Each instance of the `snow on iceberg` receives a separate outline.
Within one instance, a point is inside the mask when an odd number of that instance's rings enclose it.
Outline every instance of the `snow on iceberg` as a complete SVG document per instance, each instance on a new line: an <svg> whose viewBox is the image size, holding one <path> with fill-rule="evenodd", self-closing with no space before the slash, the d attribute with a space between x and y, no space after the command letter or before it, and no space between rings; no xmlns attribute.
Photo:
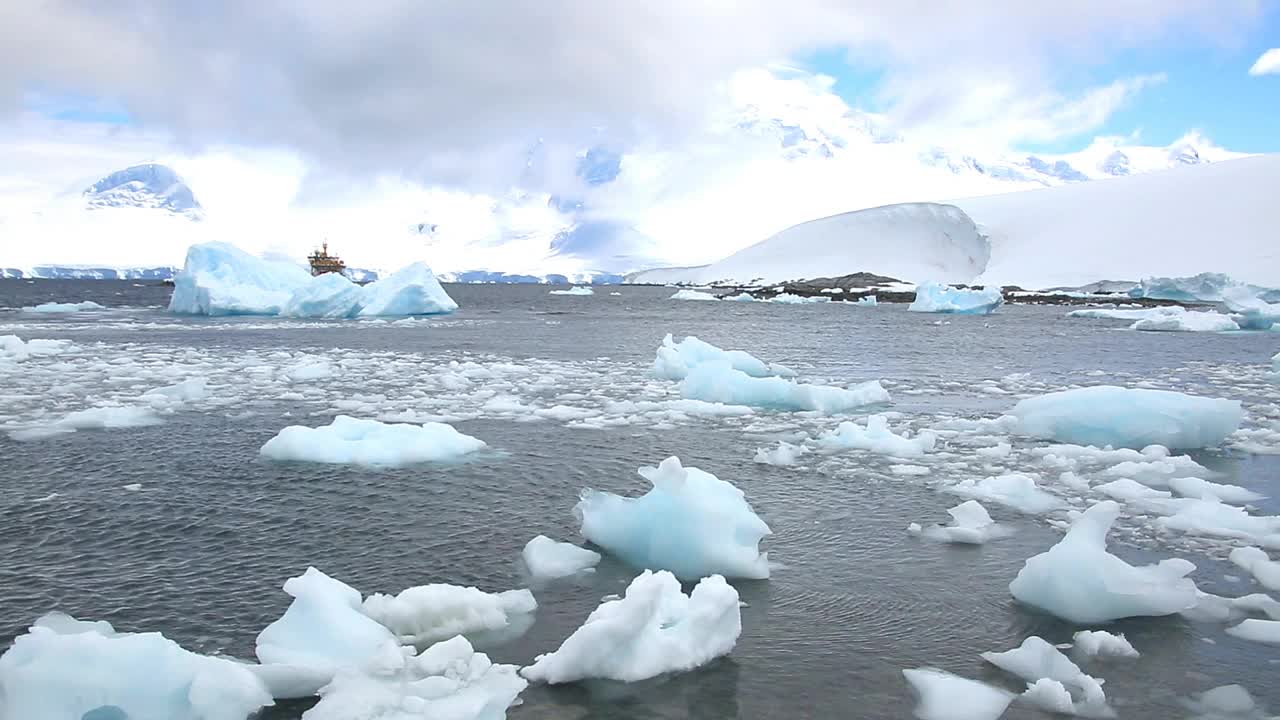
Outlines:
<svg viewBox="0 0 1280 720"><path fill-rule="evenodd" d="M1271 591L1280 592L1280 561L1272 561L1262 549L1254 547L1233 548L1229 556L1231 562L1252 574L1256 581L1265 588Z"/></svg>
<svg viewBox="0 0 1280 720"><path fill-rule="evenodd" d="M719 297L713 294L707 292L688 289L680 289L668 299L677 300L708 301L720 301Z"/></svg>
<svg viewBox="0 0 1280 720"><path fill-rule="evenodd" d="M260 455L274 460L315 462L333 464L352 464L366 466L399 466L423 462L434 462L454 460L487 447L483 441L460 432L448 424L432 422L421 425L389 423L340 415L335 417L330 425L313 428L304 426L287 426L260 448Z"/></svg>
<svg viewBox="0 0 1280 720"><path fill-rule="evenodd" d="M771 533L766 523L753 511L739 488L695 467L683 467L677 457L669 457L657 467L639 468L639 474L654 486L640 498L627 498L586 488L573 511L580 523L582 536L633 566L655 570L668 570L681 579L692 580L715 574L741 578L762 579L769 577L768 555L759 551L760 540Z"/></svg>
<svg viewBox="0 0 1280 720"><path fill-rule="evenodd" d="M26 634L18 637L0 659L0 717L36 720L111 718L182 720L242 720L273 701L265 686L244 665L225 659L199 655L186 650L159 633L119 633L107 622L81 622L57 612L39 618Z"/></svg>
<svg viewBox="0 0 1280 720"><path fill-rule="evenodd" d="M491 633L526 624L521 617L536 611L537 604L531 592L525 589L494 593L487 593L476 588L437 583L407 588L395 596L376 593L365 599L362 606L363 613L395 633L401 644L423 647L459 635Z"/></svg>
<svg viewBox="0 0 1280 720"><path fill-rule="evenodd" d="M932 668L903 669L903 675L920 700L914 711L915 716L921 720L997 720L1005 711L1015 697L1013 693L981 682L968 679Z"/></svg>
<svg viewBox="0 0 1280 720"><path fill-rule="evenodd" d="M1229 316L1215 312L1206 312L1188 311L1180 313L1168 313L1141 319L1131 325L1130 329L1141 331L1187 332L1226 332L1239 330L1240 326Z"/></svg>
<svg viewBox="0 0 1280 720"><path fill-rule="evenodd" d="M49 302L33 306L28 306L21 308L23 312L58 314L59 313L68 313L97 310L103 310L105 307L95 302L89 301L84 301L77 303L65 303Z"/></svg>
<svg viewBox="0 0 1280 720"><path fill-rule="evenodd" d="M601 678L633 682L669 673L691 670L731 652L741 632L739 593L720 575L711 575L701 580L688 596L682 592L680 582L668 571L653 572L646 570L632 581L621 599L605 601L552 653L541 655L520 673L527 679L555 684L590 678Z"/></svg>
<svg viewBox="0 0 1280 720"><path fill-rule="evenodd" d="M1047 551L1028 559L1010 586L1010 591L1016 599L1070 622L1083 623L1103 623L1127 617L1169 615L1194 607L1198 601L1196 584L1186 576L1196 568L1192 563L1181 559L1169 559L1154 565L1135 567L1106 551L1106 536L1120 513L1120 506L1115 501L1104 501L1094 505L1077 518L1064 538Z"/></svg>
<svg viewBox="0 0 1280 720"><path fill-rule="evenodd" d="M859 449L896 457L907 458L920 457L933 450L937 440L936 434L930 431L922 431L913 438L904 435L897 435L890 430L887 418L883 415L870 415L864 427L851 421L841 422L836 430L824 433L817 441L819 447L830 450Z"/></svg>
<svg viewBox="0 0 1280 720"><path fill-rule="evenodd" d="M964 544L983 544L990 540L1005 537L1010 534L1010 530L994 522L985 508L977 500L968 500L946 511L953 517L952 524L945 526L935 524L925 528L914 522L908 527L908 531L925 539L941 542Z"/></svg>
<svg viewBox="0 0 1280 720"><path fill-rule="evenodd" d="M724 364L711 363L694 366L680 384L681 395L686 398L735 405L743 405L766 409L812 411L827 414L846 412L873 405L889 403L891 397L878 381L869 381L848 389L839 387L797 383L793 380L776 377L758 378Z"/></svg>
<svg viewBox="0 0 1280 720"><path fill-rule="evenodd" d="M691 335L676 343L671 334L667 334L658 349L652 368L655 376L672 380L683 380L692 368L707 364L726 365L753 377L768 377L773 376L792 377L795 372L782 365L767 363L744 351L738 350L724 350Z"/></svg>
<svg viewBox="0 0 1280 720"><path fill-rule="evenodd" d="M583 286L575 286L565 290L553 290L549 292L550 295L573 296L589 296L594 295L594 291L592 288Z"/></svg>
<svg viewBox="0 0 1280 720"><path fill-rule="evenodd" d="M1127 640L1123 634L1113 634L1103 630L1091 631L1085 630L1076 632L1073 636L1073 649L1087 656L1140 657L1139 653Z"/></svg>
<svg viewBox="0 0 1280 720"><path fill-rule="evenodd" d="M522 552L522 559L531 576L540 580L554 579L592 570L601 561L601 554L566 542L559 542L542 535L538 535L527 543Z"/></svg>
<svg viewBox="0 0 1280 720"><path fill-rule="evenodd" d="M1003 297L999 287L988 287L984 289L962 289L931 282L922 284L917 287L915 298L907 310L914 312L965 314L989 314L1003 304Z"/></svg>
<svg viewBox="0 0 1280 720"><path fill-rule="evenodd" d="M946 488L945 492L975 499L998 503L1028 514L1041 514L1060 508L1063 503L1058 497L1041 489L1034 478L1025 474L1012 473L1003 475L985 478L980 480L971 478Z"/></svg>
<svg viewBox="0 0 1280 720"><path fill-rule="evenodd" d="M303 720L483 720L503 720L509 707L517 703L519 694L527 687L527 681L520 677L516 665L493 664L485 654L477 652L464 637L457 636L424 649L417 657L391 656L383 665L366 668L348 668L338 672L332 681L320 690L321 700L303 714Z"/></svg>
<svg viewBox="0 0 1280 720"><path fill-rule="evenodd" d="M1238 401L1193 396L1173 391L1098 386L1055 392L1022 400L1009 413L1018 419L1021 432L1027 435L1080 445L1107 446L1138 449L1155 444L1174 449L1215 447L1238 428L1243 418L1243 409Z"/></svg>

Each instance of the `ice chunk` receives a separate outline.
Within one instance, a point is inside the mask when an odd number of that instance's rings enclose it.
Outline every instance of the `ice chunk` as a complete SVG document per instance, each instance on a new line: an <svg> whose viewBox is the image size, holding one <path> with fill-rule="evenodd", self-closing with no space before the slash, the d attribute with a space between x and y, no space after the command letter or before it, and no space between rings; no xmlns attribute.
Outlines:
<svg viewBox="0 0 1280 720"><path fill-rule="evenodd" d="M975 500L969 500L947 510L953 519L952 524L947 526L935 525L925 528L913 523L909 529L912 533L933 541L967 544L983 544L990 540L1005 537L1011 533L1008 529L995 523L982 505Z"/></svg>
<svg viewBox="0 0 1280 720"><path fill-rule="evenodd" d="M334 370L332 364L326 360L317 358L312 358L298 362L286 370L283 374L292 382L308 382L328 378L334 376Z"/></svg>
<svg viewBox="0 0 1280 720"><path fill-rule="evenodd" d="M751 508L741 490L733 485L695 467L684 468L677 457L670 457L656 467L642 467L638 473L654 486L643 497L631 498L586 489L574 510L585 538L636 567L670 571L682 579L691 580L714 574L763 580L769 576L768 556L759 551L759 542L772 531Z"/></svg>
<svg viewBox="0 0 1280 720"><path fill-rule="evenodd" d="M1270 330L1276 323L1280 322L1280 303L1268 303L1251 293L1245 288L1235 288L1223 293L1223 302L1227 309L1236 315L1232 317L1242 329L1259 330Z"/></svg>
<svg viewBox="0 0 1280 720"><path fill-rule="evenodd" d="M830 297L816 296L801 296L786 292L782 292L769 299L769 302L779 304L809 304L830 302Z"/></svg>
<svg viewBox="0 0 1280 720"><path fill-rule="evenodd" d="M575 286L565 290L553 290L548 293L551 295L578 296L589 296L594 295L593 289L589 287L579 286Z"/></svg>
<svg viewBox="0 0 1280 720"><path fill-rule="evenodd" d="M1141 319L1131 325L1131 329L1142 331L1199 332L1223 332L1239 330L1240 328L1230 316L1215 312L1201 312L1189 311L1184 313L1163 315Z"/></svg>
<svg viewBox="0 0 1280 720"><path fill-rule="evenodd" d="M672 295L669 299L678 300L713 301L719 301L720 298L710 293L688 289L681 289Z"/></svg>
<svg viewBox="0 0 1280 720"><path fill-rule="evenodd" d="M684 595L677 577L666 571L654 573L647 570L630 583L623 598L602 603L555 652L539 656L533 664L520 670L525 679L556 684L591 678L602 678L633 682L669 673L691 670L731 651L742 631L738 592L719 575L712 575L701 580L689 595Z"/></svg>
<svg viewBox="0 0 1280 720"><path fill-rule="evenodd" d="M429 584L407 588L394 596L376 593L365 599L362 606L364 613L396 634L401 643L422 647L456 636L501 631L515 623L517 615L526 615L536 610L537 604L531 592L523 589L490 594L476 588L445 584Z"/></svg>
<svg viewBox="0 0 1280 720"><path fill-rule="evenodd" d="M903 669L903 675L920 700L914 710L915 717L921 720L997 720L1004 712L1015 697L1013 693L984 683L964 678L932 668Z"/></svg>
<svg viewBox="0 0 1280 720"><path fill-rule="evenodd" d="M311 275L302 267L285 262L270 261L254 257L229 244L216 242L192 245L188 250L183 269L175 276L173 293L169 306L170 312L200 315L279 314L288 304L293 291L311 282Z"/></svg>
<svg viewBox="0 0 1280 720"><path fill-rule="evenodd" d="M479 720L503 720L509 707L516 703L527 682L519 676L517 666L492 663L486 655L476 652L465 638L458 636L428 648L418 655L379 667L345 669L320 691L321 700L303 714L303 720Z"/></svg>
<svg viewBox="0 0 1280 720"><path fill-rule="evenodd" d="M184 403L201 400L208 397L208 382L206 378L196 376L175 384L152 389L142 395L141 399L157 409L171 409Z"/></svg>
<svg viewBox="0 0 1280 720"><path fill-rule="evenodd" d="M1223 273L1206 272L1190 277L1149 277L1141 281L1140 285L1129 292L1131 297L1167 300L1183 302L1218 302L1224 300L1224 294L1236 294L1242 290L1250 296L1280 299L1280 291L1262 287L1242 284Z"/></svg>
<svg viewBox="0 0 1280 720"><path fill-rule="evenodd" d="M26 312L41 313L68 313L85 311L100 310L106 309L105 307L95 302L89 301L83 301L76 303L65 303L49 302L33 306L22 307L22 311Z"/></svg>
<svg viewBox="0 0 1280 720"><path fill-rule="evenodd" d="M0 360L7 360L15 362L25 361L33 356L41 357L62 354L72 347L70 341L60 340L36 339L25 342L15 335L2 335L0 339Z"/></svg>
<svg viewBox="0 0 1280 720"><path fill-rule="evenodd" d="M1198 622L1214 622L1221 623L1237 621L1252 613L1264 614L1273 619L1280 619L1280 602L1262 593L1256 593L1236 598L1228 598L1198 591L1196 605L1181 612L1183 616Z"/></svg>
<svg viewBox="0 0 1280 720"><path fill-rule="evenodd" d="M1242 504L1264 499L1266 496L1236 485L1215 483L1194 477L1177 477L1169 479L1168 484L1171 489L1183 497L1208 500L1215 499L1230 503Z"/></svg>
<svg viewBox="0 0 1280 720"><path fill-rule="evenodd" d="M1122 478L1114 481L1097 485L1094 489L1116 500L1132 502L1134 501L1165 500L1173 497L1170 492L1153 489L1128 478Z"/></svg>
<svg viewBox="0 0 1280 720"><path fill-rule="evenodd" d="M674 380L683 380L692 368L707 364L727 365L752 377L795 376L794 372L785 366L767 363L744 351L738 350L724 350L691 335L676 343L671 334L667 334L658 349L653 365L653 373L659 377Z"/></svg>
<svg viewBox="0 0 1280 720"><path fill-rule="evenodd" d="M353 318L360 310L364 296L364 289L337 273L326 273L315 277L295 289L279 314L288 317L315 318Z"/></svg>
<svg viewBox="0 0 1280 720"><path fill-rule="evenodd" d="M1159 306L1155 307L1136 309L1095 308L1078 309L1067 313L1068 317L1124 320L1131 321L1138 321L1151 319L1155 320L1182 315L1188 312L1186 308L1179 306Z"/></svg>
<svg viewBox="0 0 1280 720"><path fill-rule="evenodd" d="M1069 621L1079 623L1103 623L1127 617L1169 615L1195 606L1198 602L1196 584L1186 577L1196 567L1186 560L1170 559L1155 565L1135 567L1106 551L1106 536L1120 513L1120 506L1113 501L1103 501L1091 507L1078 517L1065 537L1046 552L1028 559L1010 586L1010 591L1017 600Z"/></svg>
<svg viewBox="0 0 1280 720"><path fill-rule="evenodd" d="M422 425L394 424L340 415L335 417L330 425L313 428L302 426L287 426L261 447L260 455L276 460L300 461L371 466L399 466L416 463L454 460L486 447L483 441L464 434L447 424L431 422Z"/></svg>
<svg viewBox="0 0 1280 720"><path fill-rule="evenodd" d="M425 315L451 313L459 306L445 291L428 265L422 262L416 262L397 271L391 275L364 286L362 290L361 306L357 314L361 317Z"/></svg>
<svg viewBox="0 0 1280 720"><path fill-rule="evenodd" d="M1234 538L1241 539L1271 547L1280 547L1280 516L1253 516L1241 508L1225 504L1215 499L1198 500L1184 499L1177 504L1177 510L1172 516L1159 518L1155 521L1160 527L1190 534Z"/></svg>
<svg viewBox="0 0 1280 720"><path fill-rule="evenodd" d="M1127 640L1123 634L1114 634L1101 630L1093 631L1085 630L1074 633L1073 644L1075 650L1086 655L1091 656L1139 657L1139 654Z"/></svg>
<svg viewBox="0 0 1280 720"><path fill-rule="evenodd" d="M566 542L558 542L540 534L528 542L522 552L522 557L526 567L534 578L543 580L559 578L594 569L601 559L601 554Z"/></svg>
<svg viewBox="0 0 1280 720"><path fill-rule="evenodd" d="M780 440L777 447L771 450L759 447L754 457L754 462L776 466L790 466L795 464L799 457L807 451L805 447L788 443Z"/></svg>
<svg viewBox="0 0 1280 720"><path fill-rule="evenodd" d="M1251 573L1260 585L1271 591L1280 592L1280 561L1271 561L1264 550L1254 547L1244 547L1231 550L1229 557L1231 562Z"/></svg>
<svg viewBox="0 0 1280 720"><path fill-rule="evenodd" d="M199 655L188 651L159 633L117 633L107 622L82 622L58 613L43 616L0 657L0 717L29 720L73 720L123 718L142 720L242 720L262 707L274 704L271 697L260 681L242 665L229 660Z"/></svg>
<svg viewBox="0 0 1280 720"><path fill-rule="evenodd" d="M1047 678L1041 678L1028 685L1027 690L1020 696L1023 701L1029 704L1051 713L1067 715L1080 715L1070 692L1063 683Z"/></svg>
<svg viewBox="0 0 1280 720"><path fill-rule="evenodd" d="M877 295L868 295L860 298L851 304L859 306L874 307L878 305Z"/></svg>
<svg viewBox="0 0 1280 720"><path fill-rule="evenodd" d="M1097 386L1050 393L1020 401L1009 413L1018 419L1021 432L1028 435L1081 445L1108 446L1139 449L1155 443L1173 449L1215 447L1238 428L1243 418L1243 410L1239 401L1193 396L1173 391Z"/></svg>
<svg viewBox="0 0 1280 720"><path fill-rule="evenodd" d="M46 425L39 425L9 432L9 436L15 440L37 440L80 430L144 427L162 424L163 420L149 407L123 406L106 406L71 412L62 418Z"/></svg>
<svg viewBox="0 0 1280 720"><path fill-rule="evenodd" d="M891 401L888 392L876 381L869 381L850 388L798 383L792 380L776 377L757 378L724 364L709 363L693 367L681 383L680 388L682 396L692 399L768 409L816 411L825 414L840 413Z"/></svg>
<svg viewBox="0 0 1280 720"><path fill-rule="evenodd" d="M1262 620L1251 618L1243 621L1237 625L1226 628L1225 632L1230 635L1255 642L1274 644L1280 644L1280 621L1274 620Z"/></svg>
<svg viewBox="0 0 1280 720"><path fill-rule="evenodd" d="M842 422L835 431L828 431L818 438L818 446L830 450L860 449L901 458L920 457L933 450L937 439L937 435L930 431L922 431L913 438L904 435L898 435L889 430L888 419L883 415L871 415L867 419L865 428L851 421Z"/></svg>
<svg viewBox="0 0 1280 720"><path fill-rule="evenodd" d="M989 287L980 290L956 288L936 283L924 283L917 287L915 297L908 310L914 312L946 313L957 314L989 314L1002 305L1003 297L999 287Z"/></svg>
<svg viewBox="0 0 1280 720"><path fill-rule="evenodd" d="M1197 720L1268 720L1269 715L1261 710L1248 691L1242 686L1234 684L1215 687L1183 702L1191 711L1197 713Z"/></svg>
<svg viewBox="0 0 1280 720"><path fill-rule="evenodd" d="M1029 636L1018 648L999 653L985 652L980 655L984 660L1031 683L1044 679L1055 681L1069 691L1068 702L1069 714L1097 717L1107 717L1112 715L1108 708L1101 681L1084 673L1079 667L1051 644L1036 636ZM1058 704L1063 700L1060 693L1053 692L1050 688L1038 688L1031 699Z"/></svg>
<svg viewBox="0 0 1280 720"><path fill-rule="evenodd" d="M1014 473L979 480L971 478L946 488L946 492L976 499L998 503L1029 514L1041 514L1058 508L1063 504L1059 498L1041 489L1032 476Z"/></svg>
<svg viewBox="0 0 1280 720"><path fill-rule="evenodd" d="M736 295L727 296L722 299L726 301L741 302L755 302L756 298L750 294L745 292L742 292Z"/></svg>

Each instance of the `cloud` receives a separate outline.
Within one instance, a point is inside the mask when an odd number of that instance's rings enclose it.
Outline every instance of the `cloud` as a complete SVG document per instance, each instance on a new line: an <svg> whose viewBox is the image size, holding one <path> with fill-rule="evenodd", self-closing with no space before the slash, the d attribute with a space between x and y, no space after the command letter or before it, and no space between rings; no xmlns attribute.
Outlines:
<svg viewBox="0 0 1280 720"><path fill-rule="evenodd" d="M1259 76L1271 74L1280 74L1280 48L1272 48L1262 54L1249 70L1249 75L1254 76Z"/></svg>

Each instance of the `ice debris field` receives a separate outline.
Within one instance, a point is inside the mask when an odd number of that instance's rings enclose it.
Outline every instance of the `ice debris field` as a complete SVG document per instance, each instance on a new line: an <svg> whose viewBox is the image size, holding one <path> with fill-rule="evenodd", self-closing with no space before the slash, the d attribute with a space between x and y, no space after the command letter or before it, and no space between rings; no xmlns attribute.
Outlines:
<svg viewBox="0 0 1280 720"><path fill-rule="evenodd" d="M692 336L652 338L650 361L604 358L569 360L451 350L436 353L318 346L294 349L183 345L178 324L161 341L147 339L143 322L116 328L140 333L132 342L40 338L39 331L67 332L78 319L44 325L21 316L0 326L0 428L9 443L45 443L75 432L129 433L134 428L184 424L200 414L277 417L278 431L260 447L261 462L326 464L370 468L506 462L501 441L453 425L476 421L542 424L547 434L706 427L759 440L755 453L709 465L655 453L629 496L584 487L572 513L579 537L552 538L530 529L519 558L529 586L481 589L440 582L367 595L313 567L282 584L292 604L256 636L254 659L189 652L159 632L120 632L107 622L78 620L55 613L37 619L0 657L0 718L242 718L282 700L317 697L304 718L502 718L534 684L554 685L602 679L628 684L707 667L751 633L735 583L786 576L788 558L774 553L770 516L733 477L739 463L767 466L778 482L799 482L806 472L846 474L872 486L911 485L945 496L948 517L924 512L897 537L906 558L920 548L1009 542L1032 523L1062 533L1004 578L1009 600L1077 628L1065 647L1028 633L1016 647L977 649L972 655L995 670L970 677L930 667L902 669L920 719L997 718L1014 706L1074 717L1116 717L1141 698L1115 696L1104 675L1118 662L1141 668L1143 648L1113 629L1116 620L1174 616L1264 648L1280 644L1280 517L1259 509L1275 489L1226 484L1210 462L1215 454L1280 455L1280 354L1268 365L1187 363L1164 375L1114 371L1065 385L1020 372L973 384L945 379L834 375L760 356L750 347L720 347ZM441 313L456 307L432 277L417 269L364 287L250 267L223 248L193 249L171 309L202 314L244 313L321 318ZM623 594L604 598L559 644L516 664L495 662L476 646L509 642L538 621L540 588L590 576L605 555L635 570ZM1187 693L1183 704L1196 718L1266 717L1246 687L1226 685ZM1001 306L1000 293L924 287L910 311L986 314ZM1204 589L1203 567L1238 571L1237 593L1222 596ZM967 397L991 409L978 414L918 403L925 395ZM1148 561L1125 560L1115 545L1141 548ZM1271 311L1251 305L1237 314L1257 318ZM260 328L306 330L305 321ZM38 315L93 311L79 306ZM94 672L63 673L71 663Z"/></svg>

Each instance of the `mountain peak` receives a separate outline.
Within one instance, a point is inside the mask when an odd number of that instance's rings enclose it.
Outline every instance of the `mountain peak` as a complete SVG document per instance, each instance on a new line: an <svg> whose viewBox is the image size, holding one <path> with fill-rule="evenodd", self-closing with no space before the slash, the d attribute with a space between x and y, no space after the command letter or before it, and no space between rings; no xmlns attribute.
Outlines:
<svg viewBox="0 0 1280 720"><path fill-rule="evenodd" d="M111 173L83 191L89 207L128 207L158 209L181 215L197 220L202 217L202 207L190 189L178 174L167 166L153 163L146 163L133 166Z"/></svg>

